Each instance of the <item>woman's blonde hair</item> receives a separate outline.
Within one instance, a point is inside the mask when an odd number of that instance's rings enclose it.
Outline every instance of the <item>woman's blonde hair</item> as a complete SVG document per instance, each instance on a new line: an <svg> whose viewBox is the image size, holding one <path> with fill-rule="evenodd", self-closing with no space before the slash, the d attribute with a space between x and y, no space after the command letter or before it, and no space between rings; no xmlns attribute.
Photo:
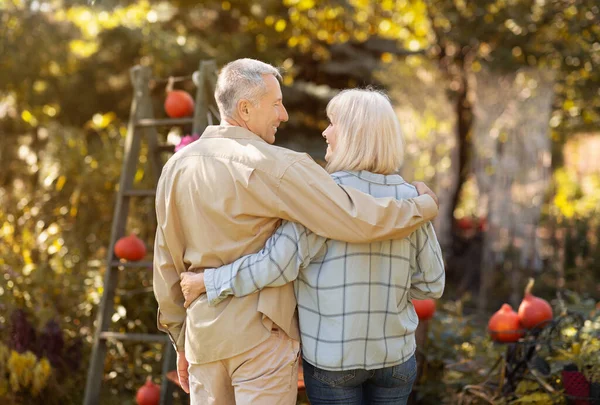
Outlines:
<svg viewBox="0 0 600 405"><path fill-rule="evenodd" d="M341 92L331 99L326 108L327 115L335 127L336 133L336 148L325 167L329 173L344 170L358 171L363 170L381 174L390 174L396 172L402 164L404 155L403 139L400 124L388 97L383 92L370 88L365 89L348 89Z"/></svg>

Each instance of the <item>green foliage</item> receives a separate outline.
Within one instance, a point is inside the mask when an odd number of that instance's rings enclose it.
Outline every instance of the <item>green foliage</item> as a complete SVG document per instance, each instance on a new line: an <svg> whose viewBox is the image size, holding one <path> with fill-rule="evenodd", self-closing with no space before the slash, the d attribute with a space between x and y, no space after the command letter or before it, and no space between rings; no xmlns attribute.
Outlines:
<svg viewBox="0 0 600 405"><path fill-rule="evenodd" d="M453 75L462 69L477 70L484 64L496 68L512 70L519 66L530 65L555 71L558 79L553 125L593 125L599 122L598 110L600 97L596 90L600 48L599 8L594 0L540 3L532 0L451 2L430 0L368 2L364 1L270 0L255 5L242 0L162 3L140 1L123 6L118 2L101 0L85 6L79 2L47 1L42 8L29 1L4 2L0 38L0 49L7 57L0 80L0 87L8 91L9 99L14 99L17 112L25 122L40 123L55 117L68 124L81 124L97 112L116 110L119 116L127 110L129 95L127 68L138 62L152 65L158 75L189 71L201 58L216 58L219 64L243 55L282 64L286 69L286 84L292 84L295 79L346 87L357 80L369 81L370 71L342 69L335 63L352 57L353 49L366 49L361 54L365 61L390 62L395 54L426 51ZM346 46L346 54L337 52L340 45Z"/></svg>
<svg viewBox="0 0 600 405"><path fill-rule="evenodd" d="M10 350L0 342L0 398L7 400L9 404L16 403L16 398L31 398L38 402L41 394L47 386L53 369L47 359L43 358L39 359L31 352L20 353Z"/></svg>
<svg viewBox="0 0 600 405"><path fill-rule="evenodd" d="M561 217L567 219L573 218L585 220L594 218L600 204L600 176L595 174L590 174L586 176L579 176L571 170L566 168L556 169L554 176L555 186L556 191L553 202L554 216Z"/></svg>
<svg viewBox="0 0 600 405"><path fill-rule="evenodd" d="M557 403L552 395L548 393L542 392L526 392L521 393L519 398L511 402L511 404L538 404ZM533 383L529 388L533 390L539 389L539 384Z"/></svg>
<svg viewBox="0 0 600 405"><path fill-rule="evenodd" d="M81 373L82 353L81 339L77 337L65 341L63 332L54 321L49 321L43 329L37 330L30 325L26 315L22 310L12 312L10 328L10 342L9 346L0 343L0 399L8 405L21 405L36 404L44 397L44 404L53 405L78 402L81 395L81 388L85 383L85 374Z"/></svg>
<svg viewBox="0 0 600 405"><path fill-rule="evenodd" d="M23 160L15 161L5 174L13 187L2 195L1 201L3 209L0 215L3 224L1 236L6 243L2 245L0 263L5 269L4 281L15 306L35 309L42 323L56 314L70 314L72 319L77 319L74 326L78 329L80 317L87 318L98 300L97 293L99 286L78 278L88 271L93 271L94 261L102 258L108 230L106 224L111 222L114 181L119 176L118 165L114 165L116 152L108 140L121 138L118 131L85 138L78 131L55 125L40 129L35 135L25 135L16 139L16 145ZM81 303L74 307L72 299ZM64 155L78 158L63 159ZM3 140L3 146L12 141ZM90 299L80 299L86 296Z"/></svg>
<svg viewBox="0 0 600 405"><path fill-rule="evenodd" d="M564 322L558 323L558 329L549 329L538 337L539 343L535 353L550 365L550 375L534 374L528 369L517 383L514 393L502 394L502 388L506 383L503 371L508 349L507 345L493 343L486 334L486 319L463 315L460 302L446 302L444 306L429 323L428 337L424 347L418 348L425 358L422 368L422 375L415 387L419 404L544 404L549 403L564 404L561 370L565 364L575 364L590 382L596 382L600 376L600 312L596 309L594 300L582 305L567 307L571 310L583 311L585 320L582 324L571 321L578 318L564 318Z"/></svg>
<svg viewBox="0 0 600 405"><path fill-rule="evenodd" d="M113 198L120 171L123 135L122 125L117 120L83 137L79 131L53 124L38 130L36 136L25 135L17 138L17 145L10 145L8 140L3 139L1 144L17 149L24 160L16 160L5 174L13 186L10 191L1 193L0 235L5 243L0 245L0 264L3 275L0 291L3 309L0 315L0 325L6 327L7 321L4 316L16 308L25 308L36 314L34 321L38 328L50 319L57 319L66 335L84 339L86 360L95 327L93 323L103 290L102 277L105 267L106 247L112 220ZM112 327L114 331L155 332L156 304L151 291L151 272L147 270L125 272L121 276ZM160 347L147 345L128 350L125 357L122 346L109 347L109 362L119 361L125 365L113 367L128 377L108 381L115 392L132 391L142 384L148 374L156 376L160 374ZM146 218L153 218L153 203L149 202L131 206L132 220L128 225L129 230L136 231L151 244L154 227ZM81 397L86 373L72 371L72 379L61 382L56 398L77 394ZM137 186L151 187L152 179L141 170ZM74 397L61 403L79 403L80 399ZM0 333L0 337L6 338L6 334Z"/></svg>
<svg viewBox="0 0 600 405"><path fill-rule="evenodd" d="M566 288L593 296L597 295L596 287L600 274L597 263L600 259L600 245L598 237L600 233L600 221L598 215L600 211L599 175L592 173L577 173L571 165L555 170L551 192L554 197L546 207L542 222L550 232L547 244L547 251L551 252L550 258L554 261L555 268L560 276L559 285L564 285Z"/></svg>
<svg viewBox="0 0 600 405"><path fill-rule="evenodd" d="M486 334L486 323L477 317L463 315L460 302L445 304L445 310L438 311L430 323L426 345L422 350L425 357L422 375L416 386L418 403L423 404L458 403L457 399L463 387L480 383L484 377L486 367L491 367L502 351L502 347L493 344Z"/></svg>
<svg viewBox="0 0 600 405"><path fill-rule="evenodd" d="M519 66L532 66L553 71L557 81L552 126L564 128L597 125L599 118L600 95L597 91L598 76L600 28L598 24L600 9L594 0L570 2L557 1L542 3L531 0L519 1L508 1L502 0L488 1L450 2L441 0L427 2L442 57L461 68L477 71L485 64L493 69L512 71Z"/></svg>

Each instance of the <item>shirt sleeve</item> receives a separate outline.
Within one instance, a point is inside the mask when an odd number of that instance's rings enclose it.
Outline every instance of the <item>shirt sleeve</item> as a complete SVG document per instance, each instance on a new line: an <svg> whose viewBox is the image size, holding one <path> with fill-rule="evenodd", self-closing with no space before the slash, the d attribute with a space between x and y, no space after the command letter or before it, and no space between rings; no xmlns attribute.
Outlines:
<svg viewBox="0 0 600 405"><path fill-rule="evenodd" d="M290 165L282 177L278 187L279 217L291 221L300 223L320 236L351 243L367 243L377 241L403 238L409 235L425 222L434 218L438 211L437 205L430 196L424 195L412 199L398 200L391 198L376 198L352 188L337 185L328 173L307 156Z"/></svg>
<svg viewBox="0 0 600 405"><path fill-rule="evenodd" d="M157 323L158 329L168 334L169 338L177 351L184 351L185 343L185 326L186 312L183 306L184 300L183 294L180 285L179 272L178 272L167 247L165 237L162 228L158 225L154 247L153 276L154 293L158 304L158 308Z"/></svg>
<svg viewBox="0 0 600 405"><path fill-rule="evenodd" d="M229 295L240 297L251 294L266 287L278 287L297 279L299 270L307 266L312 258L316 256L327 239L321 237L299 224L285 221L267 241L264 248L256 253L244 256L229 264L216 269L205 269L204 278L209 305L213 306L217 304Z"/></svg>
<svg viewBox="0 0 600 405"><path fill-rule="evenodd" d="M429 222L416 231L414 235L417 250L416 259L416 269L411 278L411 287L409 291L409 297L412 299L426 299L430 298L437 299L441 297L443 293L445 285L445 272L441 248L437 239L432 223Z"/></svg>

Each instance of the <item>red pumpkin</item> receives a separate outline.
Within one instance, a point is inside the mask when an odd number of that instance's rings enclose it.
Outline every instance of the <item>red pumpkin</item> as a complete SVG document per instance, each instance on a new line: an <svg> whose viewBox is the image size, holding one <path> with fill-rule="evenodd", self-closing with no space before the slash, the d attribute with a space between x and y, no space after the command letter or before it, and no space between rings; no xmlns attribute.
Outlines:
<svg viewBox="0 0 600 405"><path fill-rule="evenodd" d="M472 218L468 217L465 216L456 220L456 223L459 229L467 231L467 230L471 230L475 227L474 226Z"/></svg>
<svg viewBox="0 0 600 405"><path fill-rule="evenodd" d="M488 227L487 217L483 217L479 219L478 228L479 231L487 231Z"/></svg>
<svg viewBox="0 0 600 405"><path fill-rule="evenodd" d="M518 314L514 311L510 305L505 303L490 319L488 323L488 330L493 340L500 342L516 342L522 335Z"/></svg>
<svg viewBox="0 0 600 405"><path fill-rule="evenodd" d="M418 316L420 321L424 321L432 318L434 314L436 309L436 305L435 300L431 299L427 299L423 300L412 300L413 305Z"/></svg>
<svg viewBox="0 0 600 405"><path fill-rule="evenodd" d="M167 96L164 105L165 110L168 116L172 118L180 118L189 116L193 115L194 111L194 101L192 97L186 92L181 90L173 90L167 92Z"/></svg>
<svg viewBox="0 0 600 405"><path fill-rule="evenodd" d="M138 389L136 396L136 403L139 405L158 405L160 401L160 387L149 379L148 379L144 385Z"/></svg>
<svg viewBox="0 0 600 405"><path fill-rule="evenodd" d="M146 254L146 247L143 241L136 236L133 232L132 234L126 237L121 238L115 243L114 251L117 257L131 261L138 261L144 258Z"/></svg>
<svg viewBox="0 0 600 405"><path fill-rule="evenodd" d="M534 279L530 278L525 290L525 296L518 309L518 316L522 326L529 329L537 327L541 327L548 323L553 317L553 312L549 303L545 300L530 294L534 284Z"/></svg>

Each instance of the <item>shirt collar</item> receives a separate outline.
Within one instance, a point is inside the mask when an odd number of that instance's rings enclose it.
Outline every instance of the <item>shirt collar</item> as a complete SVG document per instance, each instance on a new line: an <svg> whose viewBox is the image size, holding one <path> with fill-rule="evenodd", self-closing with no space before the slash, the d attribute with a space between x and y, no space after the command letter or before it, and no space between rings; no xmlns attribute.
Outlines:
<svg viewBox="0 0 600 405"><path fill-rule="evenodd" d="M385 185L402 184L407 182L398 174L386 175L374 173L364 170L360 171L345 171L348 173L368 182Z"/></svg>
<svg viewBox="0 0 600 405"><path fill-rule="evenodd" d="M201 137L205 139L214 138L242 139L254 140L258 141L265 142L261 137L246 129L242 127L237 126L221 125L212 125L206 127Z"/></svg>

